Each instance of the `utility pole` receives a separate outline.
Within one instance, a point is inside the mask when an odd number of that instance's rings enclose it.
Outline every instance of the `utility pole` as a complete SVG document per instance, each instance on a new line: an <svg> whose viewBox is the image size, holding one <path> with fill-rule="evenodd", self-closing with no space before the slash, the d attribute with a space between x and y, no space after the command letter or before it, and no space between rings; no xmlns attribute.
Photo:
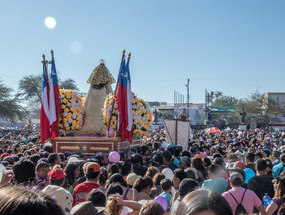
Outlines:
<svg viewBox="0 0 285 215"><path fill-rule="evenodd" d="M189 118L189 96L190 98L189 93L189 84L190 80L189 77L186 85L185 85L187 88L187 114Z"/></svg>

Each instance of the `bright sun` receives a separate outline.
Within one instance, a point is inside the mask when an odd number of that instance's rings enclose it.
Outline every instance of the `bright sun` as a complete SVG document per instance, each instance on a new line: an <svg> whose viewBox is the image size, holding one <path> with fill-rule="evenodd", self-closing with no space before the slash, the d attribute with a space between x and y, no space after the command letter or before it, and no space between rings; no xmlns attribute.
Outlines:
<svg viewBox="0 0 285 215"><path fill-rule="evenodd" d="M52 29L56 26L56 22L54 18L50 17L47 17L45 20L45 24L48 28Z"/></svg>

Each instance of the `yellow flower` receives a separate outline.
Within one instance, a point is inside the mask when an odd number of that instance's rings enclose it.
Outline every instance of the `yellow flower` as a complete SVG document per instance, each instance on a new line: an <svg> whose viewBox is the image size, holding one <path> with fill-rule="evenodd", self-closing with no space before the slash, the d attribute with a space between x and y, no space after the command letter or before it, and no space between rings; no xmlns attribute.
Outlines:
<svg viewBox="0 0 285 215"><path fill-rule="evenodd" d="M77 121L81 120L81 119L78 115L76 118Z"/></svg>
<svg viewBox="0 0 285 215"><path fill-rule="evenodd" d="M144 109L141 111L144 113L146 113L146 110Z"/></svg>
<svg viewBox="0 0 285 215"><path fill-rule="evenodd" d="M75 93L71 93L71 95L75 96Z"/></svg>
<svg viewBox="0 0 285 215"><path fill-rule="evenodd" d="M68 101L65 97L62 101L64 101L62 102L66 104Z"/></svg>
<svg viewBox="0 0 285 215"><path fill-rule="evenodd" d="M105 128L109 127L105 125L104 125Z"/></svg>
<svg viewBox="0 0 285 215"><path fill-rule="evenodd" d="M144 124L147 125L148 123L148 121L145 121Z"/></svg>
<svg viewBox="0 0 285 215"><path fill-rule="evenodd" d="M66 119L69 120L71 119L71 116L67 116Z"/></svg>
<svg viewBox="0 0 285 215"><path fill-rule="evenodd" d="M70 126L68 126L67 125L66 130L70 130Z"/></svg>
<svg viewBox="0 0 285 215"><path fill-rule="evenodd" d="M112 119L112 121L116 121L117 120L116 116L113 116Z"/></svg>
<svg viewBox="0 0 285 215"><path fill-rule="evenodd" d="M145 125L144 128L147 129L147 127L149 126Z"/></svg>
<svg viewBox="0 0 285 215"><path fill-rule="evenodd" d="M77 115L79 113L76 111L74 111L73 114Z"/></svg>
<svg viewBox="0 0 285 215"><path fill-rule="evenodd" d="M65 109L66 107L66 105L61 105L62 109Z"/></svg>
<svg viewBox="0 0 285 215"><path fill-rule="evenodd" d="M63 91L63 89L59 89L59 92L62 93Z"/></svg>
<svg viewBox="0 0 285 215"><path fill-rule="evenodd" d="M73 120L72 123L74 125L77 123L76 120Z"/></svg>
<svg viewBox="0 0 285 215"><path fill-rule="evenodd" d="M74 130L75 127L73 126L71 126L71 130Z"/></svg>
<svg viewBox="0 0 285 215"><path fill-rule="evenodd" d="M80 109L76 111L79 113L82 113L82 109Z"/></svg>
<svg viewBox="0 0 285 215"><path fill-rule="evenodd" d="M67 121L66 117L65 119L64 117L63 122L66 123Z"/></svg>
<svg viewBox="0 0 285 215"><path fill-rule="evenodd" d="M60 124L60 128L63 128L63 124Z"/></svg>
<svg viewBox="0 0 285 215"><path fill-rule="evenodd" d="M115 113L115 109L114 108L112 113Z"/></svg>
<svg viewBox="0 0 285 215"><path fill-rule="evenodd" d="M134 103L136 102L134 98L132 100L132 104L136 104Z"/></svg>
<svg viewBox="0 0 285 215"><path fill-rule="evenodd" d="M70 107L70 109L73 113L74 112L74 108L72 107Z"/></svg>
<svg viewBox="0 0 285 215"><path fill-rule="evenodd" d="M81 126L80 125L76 125L75 128L77 130L81 128Z"/></svg>
<svg viewBox="0 0 285 215"><path fill-rule="evenodd" d="M101 121L103 122L101 123L104 123L105 125L106 121L105 119Z"/></svg>
<svg viewBox="0 0 285 215"><path fill-rule="evenodd" d="M66 108L65 107L64 112L69 112L69 110L70 109Z"/></svg>
<svg viewBox="0 0 285 215"><path fill-rule="evenodd" d="M113 94L110 98L112 101L114 99L114 95Z"/></svg>
<svg viewBox="0 0 285 215"><path fill-rule="evenodd" d="M104 108L103 107L102 112L104 112Z"/></svg>
<svg viewBox="0 0 285 215"><path fill-rule="evenodd" d="M133 124L137 125L138 121L136 119L135 121L134 119Z"/></svg>
<svg viewBox="0 0 285 215"><path fill-rule="evenodd" d="M133 109L132 111L132 115L135 115L135 111Z"/></svg>
<svg viewBox="0 0 285 215"><path fill-rule="evenodd" d="M70 94L66 94L66 98L69 99L71 98L71 95Z"/></svg>
<svg viewBox="0 0 285 215"><path fill-rule="evenodd" d="M139 135L140 134L143 134L143 131L142 130L138 130Z"/></svg>
<svg viewBox="0 0 285 215"><path fill-rule="evenodd" d="M77 103L72 99L70 99L70 103L71 102L75 104Z"/></svg>
<svg viewBox="0 0 285 215"><path fill-rule="evenodd" d="M132 131L134 132L132 133L137 133L139 131L136 129Z"/></svg>
<svg viewBox="0 0 285 215"><path fill-rule="evenodd" d="M108 102L107 107L110 107L112 105L109 103Z"/></svg>
<svg viewBox="0 0 285 215"><path fill-rule="evenodd" d="M139 124L144 125L144 121L140 121L142 122Z"/></svg>

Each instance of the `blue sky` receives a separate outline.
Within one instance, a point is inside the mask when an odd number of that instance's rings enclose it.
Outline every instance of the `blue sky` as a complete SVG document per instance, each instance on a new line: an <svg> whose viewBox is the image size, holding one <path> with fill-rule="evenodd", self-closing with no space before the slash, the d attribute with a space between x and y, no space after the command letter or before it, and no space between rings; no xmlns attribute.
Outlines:
<svg viewBox="0 0 285 215"><path fill-rule="evenodd" d="M173 1L168 0L136 1L127 0L121 1L99 1L95 0L85 1L19 1L1 1L0 3L0 76L6 85L10 86L17 90L19 80L25 75L42 73L41 57L43 53L50 59L50 49L54 50L57 69L63 79L69 77L75 80L81 91L88 92L89 86L86 81L93 69L99 64L99 60L103 57L106 61L106 65L116 79L118 73L122 50L132 53L130 67L132 82L132 90L140 97L149 101L166 101L173 104L173 94L174 90L184 94L186 99L186 81L190 77L190 101L196 103L203 102L206 87L209 91L222 91L226 95L230 95L240 98L246 97L250 92L254 92L259 85L259 92L284 92L285 71L285 0L268 1L262 0L207 0L189 0ZM44 22L46 17L53 17L56 21L57 25L52 29L47 28ZM79 43L83 46L76 54L71 46Z"/></svg>

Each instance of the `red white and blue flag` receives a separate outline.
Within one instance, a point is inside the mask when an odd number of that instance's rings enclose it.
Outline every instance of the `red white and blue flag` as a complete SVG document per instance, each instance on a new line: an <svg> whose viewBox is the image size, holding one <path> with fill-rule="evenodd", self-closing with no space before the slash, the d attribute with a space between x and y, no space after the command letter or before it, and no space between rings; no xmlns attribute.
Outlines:
<svg viewBox="0 0 285 215"><path fill-rule="evenodd" d="M50 118L49 99L49 91L47 82L46 71L45 62L43 62L43 80L42 78L43 84L42 92L41 111L41 119L40 123L41 133L41 142L43 145L45 141L50 138L50 123L49 125Z"/></svg>
<svg viewBox="0 0 285 215"><path fill-rule="evenodd" d="M59 94L58 81L56 69L55 64L54 57L52 54L51 70L50 89L49 95L50 101L50 116L51 116L50 121L51 133L53 139L59 135L59 130L58 123L59 125L58 119L60 114L59 101Z"/></svg>
<svg viewBox="0 0 285 215"><path fill-rule="evenodd" d="M118 88L117 94L118 106L118 126L121 137L121 142L123 142L126 138L131 143L132 143L133 131L133 125L132 104L131 82L130 76L129 65L129 62L126 66L125 64L125 59L124 59L120 70Z"/></svg>

